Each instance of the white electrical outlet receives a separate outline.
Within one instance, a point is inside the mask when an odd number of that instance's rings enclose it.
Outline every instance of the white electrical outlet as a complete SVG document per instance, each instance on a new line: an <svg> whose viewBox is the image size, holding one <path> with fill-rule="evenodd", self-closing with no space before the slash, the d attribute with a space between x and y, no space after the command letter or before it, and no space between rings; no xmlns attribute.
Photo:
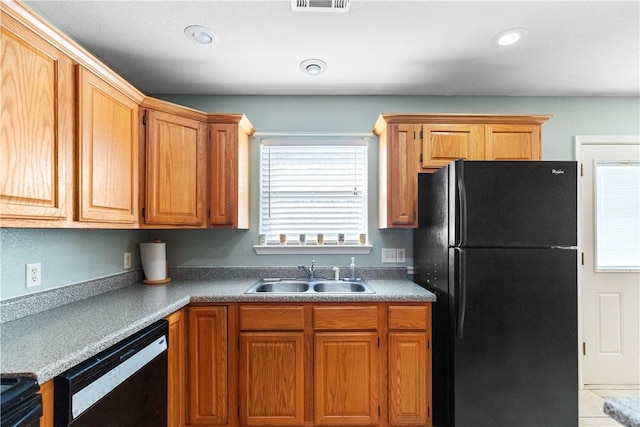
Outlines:
<svg viewBox="0 0 640 427"><path fill-rule="evenodd" d="M41 286L41 263L33 263L31 264L26 264L25 284L27 288L32 287Z"/></svg>
<svg viewBox="0 0 640 427"><path fill-rule="evenodd" d="M124 255L124 260L123 265L124 269L130 269L132 266L131 253L129 252L125 252Z"/></svg>
<svg viewBox="0 0 640 427"><path fill-rule="evenodd" d="M396 262L399 263L406 263L405 248L398 248L396 251Z"/></svg>
<svg viewBox="0 0 640 427"><path fill-rule="evenodd" d="M396 263L397 256L396 253L396 249L386 248L382 248L382 263Z"/></svg>

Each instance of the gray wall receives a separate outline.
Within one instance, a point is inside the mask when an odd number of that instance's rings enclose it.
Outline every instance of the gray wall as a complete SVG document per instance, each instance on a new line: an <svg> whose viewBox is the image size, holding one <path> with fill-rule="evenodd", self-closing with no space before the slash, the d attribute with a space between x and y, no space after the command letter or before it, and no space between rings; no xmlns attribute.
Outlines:
<svg viewBox="0 0 640 427"><path fill-rule="evenodd" d="M311 96L289 97L259 96L157 96L177 103L209 112L246 114L258 132L370 132L379 113L459 113L550 114L554 116L543 126L543 159L548 160L573 160L573 136L578 135L640 135L640 100L635 98L466 97L384 96ZM165 230L161 231L111 230L21 230L3 229L0 234L1 254L1 275L0 298L4 299L28 293L24 286L25 263L42 262L43 285L37 291L92 279L122 271L122 253L126 250L134 252L134 266L140 266L136 243L157 237L167 241L168 261L170 266L246 266L265 265L288 266L310 262L311 258L317 259L319 265L349 265L348 256L315 255L311 256L256 256L251 246L257 241L257 138L252 143L252 229L247 231L227 230ZM370 241L374 246L373 254L356 256L358 265L380 265L381 247L407 248L407 265L412 263L412 243L411 230L377 230L377 145L375 139L369 151Z"/></svg>

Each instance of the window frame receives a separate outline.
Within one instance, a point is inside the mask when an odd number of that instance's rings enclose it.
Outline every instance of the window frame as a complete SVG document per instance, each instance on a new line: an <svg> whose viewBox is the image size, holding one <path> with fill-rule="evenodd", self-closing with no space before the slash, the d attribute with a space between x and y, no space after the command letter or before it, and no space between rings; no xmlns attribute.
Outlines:
<svg viewBox="0 0 640 427"><path fill-rule="evenodd" d="M289 143L301 142L300 146L306 144L313 145L314 140L331 140L337 142L360 140L361 144L365 145L365 177L366 192L364 202L367 242L363 244L348 242L340 246L335 242L327 242L323 245L317 245L315 241L311 242L307 234L307 245L299 245L297 239L293 242L289 242L285 245L281 245L277 242L270 241L265 244L254 244L254 250L259 255L284 254L367 254L371 252L372 246L369 241L370 237L369 198L369 174L370 170L369 151L374 135L370 133L256 133L253 137L258 141L258 164L259 168L258 199L259 210L258 215L258 233L262 233L262 190L263 186L262 165L262 152L263 142L270 144L277 142ZM310 236L315 238L315 233Z"/></svg>

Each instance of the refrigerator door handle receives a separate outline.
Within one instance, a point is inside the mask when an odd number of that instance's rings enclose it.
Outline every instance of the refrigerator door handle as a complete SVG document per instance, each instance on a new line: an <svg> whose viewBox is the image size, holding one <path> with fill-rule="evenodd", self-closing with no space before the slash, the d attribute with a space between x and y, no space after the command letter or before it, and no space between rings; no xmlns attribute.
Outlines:
<svg viewBox="0 0 640 427"><path fill-rule="evenodd" d="M456 178L457 193L459 206L457 210L458 216L458 224L459 236L457 236L457 246L464 246L466 242L466 233L467 211L467 202L466 191L464 183L464 163L461 161L456 161L456 167L457 171Z"/></svg>
<svg viewBox="0 0 640 427"><path fill-rule="evenodd" d="M456 307L457 311L456 316L456 334L458 339L463 339L463 335L466 309L466 276L465 269L466 265L465 260L465 251L456 247L456 255L457 253L456 262L457 280L456 301L457 305Z"/></svg>

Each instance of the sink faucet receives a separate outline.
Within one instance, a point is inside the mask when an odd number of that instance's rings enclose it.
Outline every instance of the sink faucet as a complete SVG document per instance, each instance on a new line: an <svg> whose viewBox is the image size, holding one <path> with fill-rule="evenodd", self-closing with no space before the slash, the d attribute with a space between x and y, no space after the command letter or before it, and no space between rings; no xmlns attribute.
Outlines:
<svg viewBox="0 0 640 427"><path fill-rule="evenodd" d="M309 279L314 279L315 277L315 260L312 260L312 263L310 268L305 267L307 266L302 265L298 265L298 270L303 270L307 275Z"/></svg>

